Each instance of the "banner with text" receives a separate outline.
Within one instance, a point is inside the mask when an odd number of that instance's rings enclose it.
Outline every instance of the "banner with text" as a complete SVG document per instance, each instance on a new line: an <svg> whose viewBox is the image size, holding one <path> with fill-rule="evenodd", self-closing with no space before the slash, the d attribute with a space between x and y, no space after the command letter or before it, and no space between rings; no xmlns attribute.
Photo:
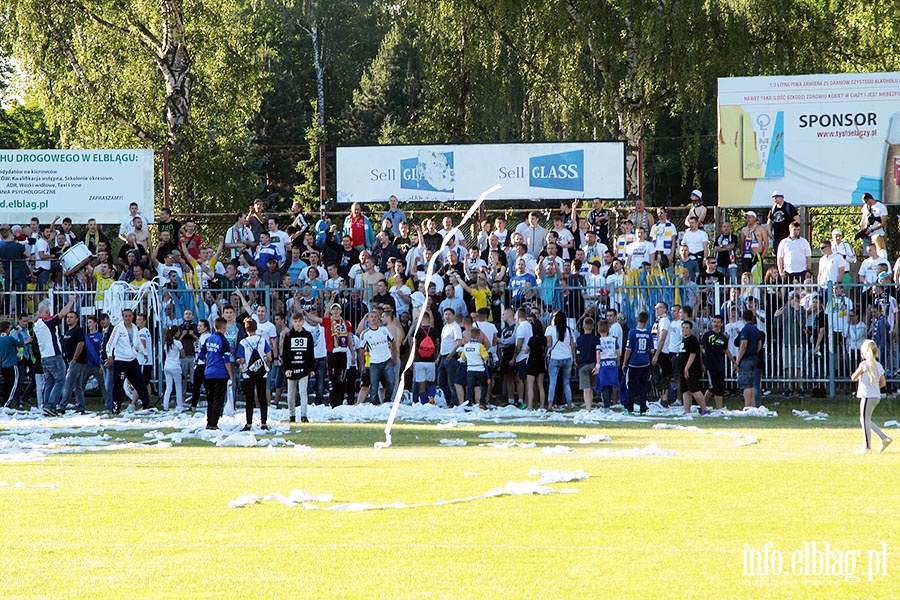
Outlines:
<svg viewBox="0 0 900 600"><path fill-rule="evenodd" d="M498 183L503 187L487 200L524 200L583 198L623 199L625 194L625 147L623 142L589 142L584 143L506 144L347 147L337 148L337 200L342 203L363 202L386 202L392 194L402 202L468 201L476 199L483 191Z"/></svg>
<svg viewBox="0 0 900 600"><path fill-rule="evenodd" d="M770 206L774 190L783 192L787 201L799 205L837 205L860 204L866 191L884 203L897 203L900 183L900 73L851 74L768 77L722 78L718 79L718 121L719 204L725 206Z"/></svg>
<svg viewBox="0 0 900 600"><path fill-rule="evenodd" d="M102 224L119 224L129 213L129 203L136 202L142 215L152 222L154 211L154 154L152 150L90 150L0 150L0 222L12 224L26 222L33 216L38 216L42 222L50 222L55 216L69 217L76 223L85 223L90 217Z"/></svg>

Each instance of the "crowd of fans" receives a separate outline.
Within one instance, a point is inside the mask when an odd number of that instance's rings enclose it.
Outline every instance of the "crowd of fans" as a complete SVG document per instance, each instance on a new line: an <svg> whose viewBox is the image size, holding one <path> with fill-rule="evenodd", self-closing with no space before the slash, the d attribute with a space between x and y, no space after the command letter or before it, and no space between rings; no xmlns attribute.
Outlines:
<svg viewBox="0 0 900 600"><path fill-rule="evenodd" d="M325 212L314 224L295 203L290 220L266 215L259 199L215 240L202 240L195 221L180 222L162 208L151 232L135 203L111 241L93 219L77 227L68 219L0 227L4 322L0 322L0 359L6 406L15 409L36 400L46 415L85 410L86 382L96 380L110 412L120 412L129 394L148 408L159 395L164 409L195 410L205 394L210 428L243 390L249 428L256 406L265 427L268 407L286 396L292 421L299 396L301 422L306 420L308 403L337 405L390 400L402 380L416 402L487 407L508 404L530 409L573 405L573 373L587 410L598 393L603 406L646 412L652 381L661 407L673 401L705 411L710 398L722 409L727 375L735 374L746 407L760 402L762 369L775 368L784 378L784 395L805 393L799 383L825 352L834 351L836 369L849 375L863 339L872 338L895 370L898 308L889 283L900 280L900 259L891 269L884 242L885 207L867 194L858 231L866 257L858 266L854 247L838 229L818 243L822 255L814 272L811 242L803 237L799 212L776 190L764 224L754 210L745 211L745 226L734 230L726 219L715 232L699 190L693 190L683 222L673 224L664 206L649 210L640 199L624 219L596 199L590 207L563 201L547 223L537 211L511 228L503 217L481 221L468 241L451 217L412 222L394 199L376 221L354 203L347 217L334 222ZM159 306L142 301L110 318L108 297L117 280L159 295ZM83 244L85 261L68 265L65 254ZM48 288L68 302L56 312L47 296ZM153 394L156 378L165 382Z"/></svg>

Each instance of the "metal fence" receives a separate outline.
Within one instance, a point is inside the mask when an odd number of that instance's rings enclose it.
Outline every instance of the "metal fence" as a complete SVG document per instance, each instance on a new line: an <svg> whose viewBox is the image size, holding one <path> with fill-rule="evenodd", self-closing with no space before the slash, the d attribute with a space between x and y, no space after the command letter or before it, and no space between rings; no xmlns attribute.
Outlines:
<svg viewBox="0 0 900 600"><path fill-rule="evenodd" d="M737 355L737 339L744 310L752 310L765 337L763 386L776 393L818 392L831 396L851 388L849 376L859 362L859 346L865 338L876 340L891 388L900 387L900 348L897 341L900 333L899 284L856 283L817 285L809 281L787 284L719 284L705 287L662 274L637 280L635 275L619 284L616 277L603 285L577 287L542 283L533 286L507 287L491 298L492 319L499 323L503 309L525 307L548 315L554 310L564 310L577 331L585 317L603 318L610 309L616 312L626 330L635 326L638 313L647 311L652 328L657 320L655 306L665 302L671 318L673 305L689 307L695 334L700 336L711 326L714 315L722 317L731 353ZM77 296L76 309L82 317L108 311L115 322L126 305L146 313L154 341L154 378L161 379L162 335L167 326L179 324L187 308L199 319L220 316L226 303L234 306L238 314L265 306L272 320L277 313L289 320L294 309L314 310L323 316L331 304L338 301L344 308L344 316L356 326L373 304L372 288L313 288L309 287L199 290L117 285L107 290L66 290L48 293L57 311L67 301L69 293ZM48 292L27 291L3 293L0 304L3 313L14 316L17 306L29 315ZM736 375L728 365L727 380L733 388ZM397 304L397 315L413 308ZM669 335L681 335L672 329Z"/></svg>

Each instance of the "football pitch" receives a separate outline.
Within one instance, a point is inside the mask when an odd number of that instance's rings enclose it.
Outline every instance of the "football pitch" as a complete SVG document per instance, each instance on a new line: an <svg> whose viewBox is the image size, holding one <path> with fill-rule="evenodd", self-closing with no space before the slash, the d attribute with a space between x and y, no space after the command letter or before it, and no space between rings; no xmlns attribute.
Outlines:
<svg viewBox="0 0 900 600"><path fill-rule="evenodd" d="M130 419L105 419L95 416L49 419L5 415L0 420L0 495L4 514L0 531L4 598L841 598L893 597L900 582L897 473L900 462L900 431L895 424L883 429L898 441L882 454L876 437L871 455L853 454L862 444L854 401L774 405L779 416L738 416L680 419L675 411L645 419L600 413L535 414L517 410L401 412L389 449L373 449L383 438L385 407L363 407L369 418L314 422L330 409L312 407L313 423L289 425L276 410L271 432L204 434L202 416L133 415ZM878 425L898 419L900 406L885 400L875 413ZM222 424L239 430L243 415Z"/></svg>

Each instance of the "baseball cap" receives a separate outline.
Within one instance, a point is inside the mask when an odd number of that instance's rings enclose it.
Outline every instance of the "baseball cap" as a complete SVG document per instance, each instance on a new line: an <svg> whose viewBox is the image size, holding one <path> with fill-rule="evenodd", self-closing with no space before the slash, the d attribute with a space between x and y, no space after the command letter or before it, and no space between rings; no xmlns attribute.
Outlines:
<svg viewBox="0 0 900 600"><path fill-rule="evenodd" d="M595 266L602 267L602 262L599 258L595 258L591 260L589 264Z"/></svg>
<svg viewBox="0 0 900 600"><path fill-rule="evenodd" d="M755 212L751 210L752 211L746 211L744 212L744 216L750 216L757 217L756 213Z"/></svg>
<svg viewBox="0 0 900 600"><path fill-rule="evenodd" d="M773 198L778 197L784 197L784 193L782 191L778 190L774 190L772 194L772 196Z"/></svg>
<svg viewBox="0 0 900 600"><path fill-rule="evenodd" d="M342 308L340 304L336 302L333 302L329 307L329 312L333 307L337 306L338 308Z"/></svg>
<svg viewBox="0 0 900 600"><path fill-rule="evenodd" d="M832 235L839 235L843 236L843 234L841 230L836 228L831 231Z"/></svg>
<svg viewBox="0 0 900 600"><path fill-rule="evenodd" d="M697 198L698 199L702 199L702 193L699 189L695 189L691 192L691 196L693 196Z"/></svg>

